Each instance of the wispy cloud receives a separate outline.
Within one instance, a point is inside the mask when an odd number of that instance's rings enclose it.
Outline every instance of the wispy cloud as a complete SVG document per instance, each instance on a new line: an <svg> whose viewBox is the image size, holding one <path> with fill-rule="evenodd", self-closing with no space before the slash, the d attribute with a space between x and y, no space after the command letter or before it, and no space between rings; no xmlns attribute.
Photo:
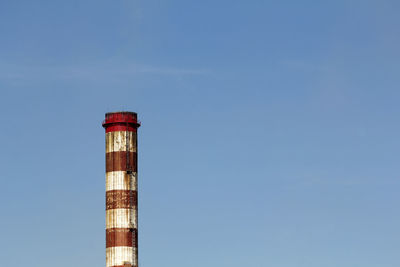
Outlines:
<svg viewBox="0 0 400 267"><path fill-rule="evenodd" d="M22 84L31 82L49 80L47 81L62 80L72 80L89 81L93 80L100 81L108 81L116 79L123 79L142 75L165 76L181 78L186 76L197 75L204 75L208 73L207 70L187 68L184 67L180 68L165 66L157 66L138 64L134 64L102 63L82 65L41 65L37 66L29 65L2 63L0 61L0 82L8 82L14 84Z"/></svg>

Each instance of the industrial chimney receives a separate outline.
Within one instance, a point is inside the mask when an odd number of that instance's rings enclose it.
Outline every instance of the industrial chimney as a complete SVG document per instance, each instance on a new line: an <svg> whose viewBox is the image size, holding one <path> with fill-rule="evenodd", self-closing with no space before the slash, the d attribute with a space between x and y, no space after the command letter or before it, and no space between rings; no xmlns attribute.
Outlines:
<svg viewBox="0 0 400 267"><path fill-rule="evenodd" d="M140 125L137 119L137 114L133 112L113 112L105 114L105 119L102 124L105 129L106 135L106 267L138 267L138 223L137 178L137 130Z"/></svg>

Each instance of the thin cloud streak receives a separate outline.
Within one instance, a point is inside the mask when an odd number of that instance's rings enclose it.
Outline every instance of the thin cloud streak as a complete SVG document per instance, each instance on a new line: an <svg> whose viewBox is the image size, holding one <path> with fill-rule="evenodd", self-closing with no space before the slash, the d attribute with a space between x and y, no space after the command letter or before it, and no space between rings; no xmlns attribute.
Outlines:
<svg viewBox="0 0 400 267"><path fill-rule="evenodd" d="M23 84L29 82L39 81L70 80L79 80L83 81L88 80L95 80L99 81L127 78L131 77L133 75L145 75L164 76L179 77L191 75L204 75L209 72L205 70L184 68L164 67L136 64L122 64L117 66L116 64L83 65L69 66L38 66L20 65L0 63L0 83Z"/></svg>

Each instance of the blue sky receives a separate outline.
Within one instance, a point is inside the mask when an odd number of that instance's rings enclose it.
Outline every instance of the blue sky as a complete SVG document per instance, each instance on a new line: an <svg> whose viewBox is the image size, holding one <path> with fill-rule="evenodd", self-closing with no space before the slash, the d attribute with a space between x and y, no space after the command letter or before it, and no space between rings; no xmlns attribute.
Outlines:
<svg viewBox="0 0 400 267"><path fill-rule="evenodd" d="M0 253L3 266L23 267L105 266L104 197L104 131L101 126L105 112L120 110L137 111L142 122L139 134L139 226L140 266L145 267L161 266L186 267L220 266L283 267L396 267L400 266L399 165L400 149L399 64L400 25L398 1L256 1L162 1L152 0L20 1L1 0L0 5L0 119L2 204Z"/></svg>

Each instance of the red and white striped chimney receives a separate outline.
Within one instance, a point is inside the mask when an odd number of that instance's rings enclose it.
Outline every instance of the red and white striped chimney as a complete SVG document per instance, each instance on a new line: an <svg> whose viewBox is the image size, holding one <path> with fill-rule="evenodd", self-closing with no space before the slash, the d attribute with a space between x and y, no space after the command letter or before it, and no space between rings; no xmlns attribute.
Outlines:
<svg viewBox="0 0 400 267"><path fill-rule="evenodd" d="M114 112L110 113L106 113L103 123L106 133L106 267L138 267L138 216L137 193L137 130L140 125L137 119L137 114L133 112Z"/></svg>

